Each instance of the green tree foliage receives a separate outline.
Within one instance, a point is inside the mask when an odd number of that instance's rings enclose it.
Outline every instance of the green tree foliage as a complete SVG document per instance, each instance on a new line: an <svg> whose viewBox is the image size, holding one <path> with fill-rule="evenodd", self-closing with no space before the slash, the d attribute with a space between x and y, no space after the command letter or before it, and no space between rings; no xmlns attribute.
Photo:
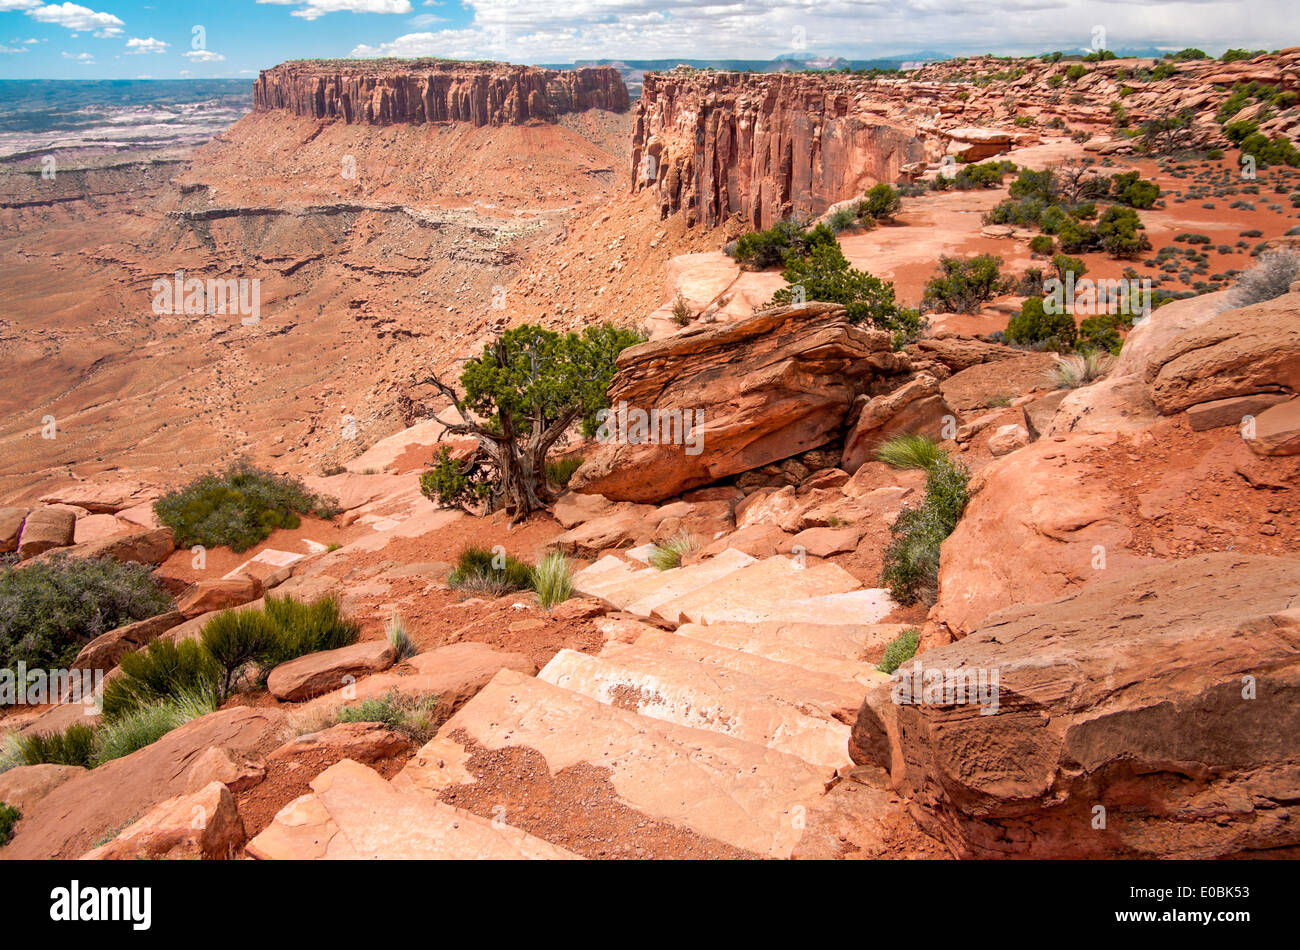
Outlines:
<svg viewBox="0 0 1300 950"><path fill-rule="evenodd" d="M606 324L563 334L527 324L509 330L467 363L460 377L461 394L432 375L427 381L450 399L465 421L448 426L448 434L476 437L479 441L478 453L460 465L454 482L444 478L444 484L463 486L461 494L439 494L437 500L446 506L511 510L515 522L546 506L555 495L546 478L547 454L562 434L578 421L588 433L596 430L598 412L608 406L607 392L615 371L615 361L621 350L642 340L634 333Z"/></svg>
<svg viewBox="0 0 1300 950"><path fill-rule="evenodd" d="M914 335L921 331L921 319L917 311L901 309L896 304L893 285L865 272L852 268L837 243L816 245L805 257L789 257L782 275L788 286L773 294L773 304L788 304L798 301L801 292L804 300L836 303L845 306L847 319L854 324L864 323L872 327Z"/></svg>
<svg viewBox="0 0 1300 950"><path fill-rule="evenodd" d="M1072 316L1067 313L1048 313L1042 298L1028 298L1022 305L1021 312L1011 318L1005 332L1008 342L1045 349L1053 349L1061 351L1072 349L1077 338L1077 329Z"/></svg>
<svg viewBox="0 0 1300 950"><path fill-rule="evenodd" d="M859 207L859 216L876 220L891 220L901 207L901 200L898 190L886 183L880 183L869 189Z"/></svg>
<svg viewBox="0 0 1300 950"><path fill-rule="evenodd" d="M938 268L939 273L926 284L923 300L924 307L945 312L962 313L978 313L981 304L991 299L1002 290L1001 259L986 254L967 258L940 256Z"/></svg>

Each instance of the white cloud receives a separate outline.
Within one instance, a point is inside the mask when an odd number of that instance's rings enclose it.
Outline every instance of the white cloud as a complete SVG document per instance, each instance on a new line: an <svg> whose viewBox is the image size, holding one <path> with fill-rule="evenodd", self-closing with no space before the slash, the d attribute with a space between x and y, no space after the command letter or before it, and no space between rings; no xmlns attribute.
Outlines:
<svg viewBox="0 0 1300 950"><path fill-rule="evenodd" d="M208 50L192 50L181 54L195 62L224 62L226 58L224 55Z"/></svg>
<svg viewBox="0 0 1300 950"><path fill-rule="evenodd" d="M1103 0L996 0L982 5L963 0L526 0L463 0L474 16L468 27L406 33L384 44L356 46L353 56L422 56L507 59L518 62L563 62L575 59L769 58L792 51L863 59L933 50L963 53L1035 53L1053 49L1090 46L1095 25L1105 26L1109 48L1162 44L1207 46L1207 36L1222 46L1275 47L1276 37L1290 30L1292 0L1253 0L1250 18L1237 16L1231 0L1149 0L1141 5Z"/></svg>
<svg viewBox="0 0 1300 950"><path fill-rule="evenodd" d="M260 4L290 5L298 7L291 15L313 21L329 13L343 12L387 14L405 14L413 11L409 0L255 0Z"/></svg>
<svg viewBox="0 0 1300 950"><path fill-rule="evenodd" d="M3 45L0 45L0 54L20 54L27 53L28 49L24 46L16 47L11 47Z"/></svg>
<svg viewBox="0 0 1300 950"><path fill-rule="evenodd" d="M68 2L58 4L50 4L42 6L17 8L23 9L26 15L39 22L55 24L74 31L92 31L96 37L105 38L122 35L123 21L114 15L95 11L83 6Z"/></svg>
<svg viewBox="0 0 1300 950"><path fill-rule="evenodd" d="M0 0L0 12L25 11L33 9L42 5L41 0Z"/></svg>
<svg viewBox="0 0 1300 950"><path fill-rule="evenodd" d="M81 65L93 65L95 62L93 54L85 53L73 54L65 51L61 53L63 58L75 61Z"/></svg>
<svg viewBox="0 0 1300 950"><path fill-rule="evenodd" d="M150 37L143 39L139 38L129 38L126 45L129 55L154 53L161 54L169 47L168 43Z"/></svg>

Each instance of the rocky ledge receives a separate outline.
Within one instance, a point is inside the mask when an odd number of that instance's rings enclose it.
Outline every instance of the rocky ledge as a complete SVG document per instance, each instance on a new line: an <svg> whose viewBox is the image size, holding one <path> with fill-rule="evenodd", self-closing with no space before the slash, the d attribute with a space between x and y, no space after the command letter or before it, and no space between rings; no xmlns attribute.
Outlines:
<svg viewBox="0 0 1300 950"><path fill-rule="evenodd" d="M480 126L518 125L534 121L553 122L560 115L596 108L622 112L629 107L629 94L618 72L610 66L557 70L490 62L472 63L423 59L419 60L335 61L291 61L262 72L254 84L255 111L280 109L315 118L342 118L345 122L377 125L461 121Z"/></svg>

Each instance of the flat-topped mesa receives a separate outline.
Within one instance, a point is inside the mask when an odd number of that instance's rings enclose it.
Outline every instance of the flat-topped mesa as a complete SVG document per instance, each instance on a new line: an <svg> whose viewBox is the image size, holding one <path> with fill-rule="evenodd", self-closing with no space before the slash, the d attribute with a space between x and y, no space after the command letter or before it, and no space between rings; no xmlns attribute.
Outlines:
<svg viewBox="0 0 1300 950"><path fill-rule="evenodd" d="M925 143L916 129L905 122L887 118L880 102L866 93L864 85L838 76L678 71L647 75L635 115L632 166L634 191L654 187L662 199L661 215L683 212L689 225L718 226L734 213L746 217L753 228L765 228L784 218L820 214L831 204L858 195L873 184L898 180L903 166L926 158Z"/></svg>
<svg viewBox="0 0 1300 950"><path fill-rule="evenodd" d="M518 125L536 121L553 122L561 115L595 108L623 112L630 106L629 95L618 71L610 67L587 67L571 70L557 70L490 62L465 62L421 59L413 60L383 60L291 61L262 72L254 84L255 111L283 110L320 119L335 118L351 123L381 125L460 121L479 126Z"/></svg>

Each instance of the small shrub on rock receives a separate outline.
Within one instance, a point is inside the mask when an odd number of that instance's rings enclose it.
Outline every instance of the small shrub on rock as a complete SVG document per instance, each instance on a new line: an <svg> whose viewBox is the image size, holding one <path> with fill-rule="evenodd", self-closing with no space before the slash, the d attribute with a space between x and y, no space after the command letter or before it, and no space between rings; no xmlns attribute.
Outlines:
<svg viewBox="0 0 1300 950"><path fill-rule="evenodd" d="M120 663L120 674L106 681L102 697L104 719L109 722L129 715L143 707L187 695L217 695L222 674L221 667L198 641L184 640L179 644L165 638L156 640L144 649L124 655Z"/></svg>
<svg viewBox="0 0 1300 950"><path fill-rule="evenodd" d="M1256 266L1241 275L1230 293L1233 306L1242 307L1272 299L1289 292L1290 284L1300 278L1300 253L1279 250L1263 253L1258 257Z"/></svg>
<svg viewBox="0 0 1300 950"><path fill-rule="evenodd" d="M12 838L15 825L22 817L20 811L16 808L0 801L0 847L7 845Z"/></svg>
<svg viewBox="0 0 1300 950"><path fill-rule="evenodd" d="M573 590L573 573L569 560L562 553L552 552L542 558L533 572L533 587L543 608L550 609L570 598Z"/></svg>
<svg viewBox="0 0 1300 950"><path fill-rule="evenodd" d="M876 220L892 220L901 207L901 200L898 190L886 183L880 183L870 188L866 193L863 201L859 206L859 213L861 217Z"/></svg>
<svg viewBox="0 0 1300 950"><path fill-rule="evenodd" d="M886 646L882 660L876 667L877 671L887 674L893 674L901 665L914 657L919 644L920 634L914 627L903 631Z"/></svg>
<svg viewBox="0 0 1300 950"><path fill-rule="evenodd" d="M91 727L83 724L73 724L61 732L32 733L16 736L15 747L21 764L30 766L46 764L86 767L93 766L95 733Z"/></svg>
<svg viewBox="0 0 1300 950"><path fill-rule="evenodd" d="M504 553L498 554L484 548L471 546L462 550L458 556L456 566L448 577L448 586L469 593L497 597L511 592L531 589L533 581L533 570L528 564Z"/></svg>
<svg viewBox="0 0 1300 950"><path fill-rule="evenodd" d="M123 715L104 723L95 734L95 751L93 764L97 766L128 755L153 743L168 733L188 722L214 711L217 706L215 691L209 689L182 691L168 698L140 706Z"/></svg>
<svg viewBox="0 0 1300 950"><path fill-rule="evenodd" d="M682 558L697 546L695 538L688 533L683 531L672 538L657 544L648 559L649 565L661 571L670 570L681 566Z"/></svg>
<svg viewBox="0 0 1300 950"><path fill-rule="evenodd" d="M928 471L945 453L936 443L924 435L916 434L905 434L891 438L878 447L876 453L877 460L897 469L912 469Z"/></svg>
<svg viewBox="0 0 1300 950"><path fill-rule="evenodd" d="M925 497L919 509L904 508L891 528L892 539L884 554L882 581L897 602L906 605L922 602L932 605L937 599L940 546L956 527L969 498L969 473L964 466L943 454L928 469Z"/></svg>

